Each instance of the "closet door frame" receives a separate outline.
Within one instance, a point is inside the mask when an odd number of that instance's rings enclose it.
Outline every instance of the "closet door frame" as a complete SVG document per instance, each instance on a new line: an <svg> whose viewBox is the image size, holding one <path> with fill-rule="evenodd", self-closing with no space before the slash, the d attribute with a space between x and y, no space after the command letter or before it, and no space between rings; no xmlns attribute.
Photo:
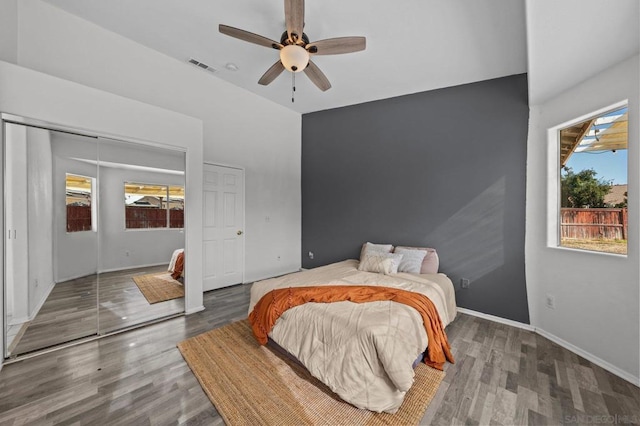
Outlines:
<svg viewBox="0 0 640 426"><path fill-rule="evenodd" d="M0 112L0 142L3 146L0 150L0 163L2 167L2 173L0 173L0 183L3 193L0 203L0 210L3 232L6 232L5 219L5 203L6 191L5 184L6 180L4 164L5 158L5 123L10 123L79 135L88 137L114 139L124 142L131 143L183 152L185 156L185 194L189 193L186 184L188 171L185 147L151 141L112 135L31 118L4 112ZM8 326L6 322L7 302L5 295L5 274L6 234L0 247L0 259L2 267L2 283L0 291L0 322L2 333L0 349L1 358L5 361L0 360L0 366L15 361L16 356L7 357L7 336ZM98 333L88 337L61 344L51 348L45 348L41 350L17 356L18 360L75 345L142 327L155 322L162 321L178 316L186 315L187 305L187 300L190 296L187 290L187 283L185 280L185 310L177 314L142 323L129 327L103 334ZM183 234L186 240L188 221L185 213ZM189 208L185 202L185 211Z"/></svg>
<svg viewBox="0 0 640 426"><path fill-rule="evenodd" d="M17 129L23 128L27 134L23 142L26 156L24 168L29 169L30 140L28 134L32 132L54 132L58 134L64 134L89 140L97 140L97 137L84 132L38 120L0 113L0 128L2 132L2 155L0 162L2 169L2 182L3 193L1 209L4 238L0 254L2 263L2 308L0 315L2 323L2 357L8 361L22 359L93 339L98 337L98 311L97 282L93 298L89 295L88 304L94 307L94 327L87 326L90 322L81 321L85 329L76 330L67 335L62 334L60 339L52 338L55 334L47 334L50 338L46 338L37 345L33 342L22 348L17 341L17 347L10 351L10 330L12 325L8 320L8 309L10 301L7 297L9 276L11 270L8 264L9 245L20 239L23 249L25 261L26 275L16 277L18 285L29 287L25 290L27 307L25 316L19 317L22 327L16 338L23 338L24 323L30 323L36 319L46 301L52 296L55 285L58 281L55 274L55 259L57 232L54 221L56 217L66 217L64 210L59 211L63 216L56 216L56 197L60 195L55 189L56 181L55 173L45 178L53 185L50 192L52 199L51 211L45 216L35 219L39 225L46 219L50 230L50 243L51 269L47 268L40 270L36 269L47 264L39 262L40 256L32 257L31 249L34 242L29 238L33 232L32 225L36 224L30 216L32 212L29 203L31 188L37 188L28 182L30 173L26 173L25 188L19 189L25 193L25 205L17 207L14 216L25 216L22 226L14 229L14 224L8 223L7 208L11 208L8 197L12 192L12 184L7 172L7 162L13 160L7 156L8 144L16 142L8 140L8 126L13 126ZM38 289L39 271L46 271ZM95 248L96 266L98 257L96 240ZM52 168L55 162L51 156ZM31 284L35 280L35 289ZM31 299L34 294L38 299ZM47 235L37 233L33 235Z"/></svg>

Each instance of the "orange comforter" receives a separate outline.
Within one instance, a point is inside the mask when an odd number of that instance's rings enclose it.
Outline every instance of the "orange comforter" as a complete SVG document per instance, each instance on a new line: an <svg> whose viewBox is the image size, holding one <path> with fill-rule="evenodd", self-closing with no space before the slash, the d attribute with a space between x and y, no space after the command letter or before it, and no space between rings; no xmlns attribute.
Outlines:
<svg viewBox="0 0 640 426"><path fill-rule="evenodd" d="M259 343L263 345L268 342L268 335L278 318L288 309L308 302L323 303L346 301L357 303L380 301L392 301L404 304L414 308L421 314L428 337L428 346L424 361L429 366L442 370L445 362L454 362L446 335L436 308L430 299L424 295L396 288L371 286L339 286L299 287L272 290L260 299L248 317L254 333Z"/></svg>
<svg viewBox="0 0 640 426"><path fill-rule="evenodd" d="M175 263L174 270L171 274L172 278L176 280L178 280L182 275L184 267L184 252L180 252L177 257Z"/></svg>

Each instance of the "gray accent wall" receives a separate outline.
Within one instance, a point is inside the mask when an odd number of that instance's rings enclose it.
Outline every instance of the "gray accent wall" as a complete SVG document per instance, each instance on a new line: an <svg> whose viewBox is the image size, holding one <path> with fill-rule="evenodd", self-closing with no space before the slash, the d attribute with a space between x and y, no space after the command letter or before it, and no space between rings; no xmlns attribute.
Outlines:
<svg viewBox="0 0 640 426"><path fill-rule="evenodd" d="M302 115L302 266L310 268L358 256L364 241L436 248L440 258L440 271L448 275L456 285L457 306L525 323L529 323L524 262L526 152L529 112L527 94L527 77L523 74ZM469 289L460 288L461 277L471 280Z"/></svg>

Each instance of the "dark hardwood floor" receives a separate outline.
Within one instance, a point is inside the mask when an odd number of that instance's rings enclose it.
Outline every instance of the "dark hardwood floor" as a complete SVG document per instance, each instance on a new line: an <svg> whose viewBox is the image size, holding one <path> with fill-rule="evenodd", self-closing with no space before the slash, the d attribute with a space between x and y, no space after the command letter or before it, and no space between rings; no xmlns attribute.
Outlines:
<svg viewBox="0 0 640 426"><path fill-rule="evenodd" d="M18 355L70 341L98 334L104 334L148 321L184 311L184 299L180 298L150 305L131 278L135 275L166 272L167 266L162 265L96 274L56 284L32 322L26 323L24 329L9 346L10 355Z"/></svg>
<svg viewBox="0 0 640 426"><path fill-rule="evenodd" d="M4 366L0 374L0 426L29 424L42 425L62 424L93 425L118 424L124 425L223 424L220 418L176 348L177 343L186 338L246 317L250 285L241 285L205 293L205 311L64 349ZM460 314L447 330L457 362L446 366L446 377L423 419L422 424L518 425L587 424L640 424L640 389L534 333L466 315Z"/></svg>

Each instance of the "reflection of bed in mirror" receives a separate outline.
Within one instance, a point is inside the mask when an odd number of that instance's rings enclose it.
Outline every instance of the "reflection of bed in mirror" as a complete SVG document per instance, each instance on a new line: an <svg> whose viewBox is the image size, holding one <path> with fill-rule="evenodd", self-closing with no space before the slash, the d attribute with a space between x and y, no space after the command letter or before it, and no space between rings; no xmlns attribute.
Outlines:
<svg viewBox="0 0 640 426"><path fill-rule="evenodd" d="M113 140L9 122L5 122L5 192L5 232L12 236L5 251L6 346L4 356L11 357L82 338L100 335L184 312L184 285L180 283L182 295L150 304L139 289L133 277L167 273L169 259L176 248L184 246L184 206L185 152L142 144Z"/></svg>
<svg viewBox="0 0 640 426"><path fill-rule="evenodd" d="M184 248L178 249L174 251L171 258L169 263L168 272L171 273L172 278L181 282L184 277Z"/></svg>

